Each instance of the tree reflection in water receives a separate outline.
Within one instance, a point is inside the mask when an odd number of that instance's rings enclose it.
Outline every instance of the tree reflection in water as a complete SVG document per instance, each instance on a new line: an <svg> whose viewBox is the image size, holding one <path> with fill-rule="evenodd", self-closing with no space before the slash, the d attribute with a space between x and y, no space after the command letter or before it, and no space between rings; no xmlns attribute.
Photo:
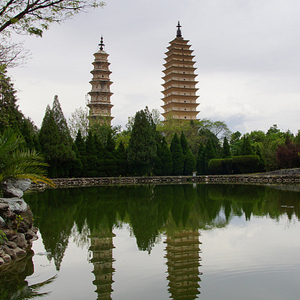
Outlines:
<svg viewBox="0 0 300 300"><path fill-rule="evenodd" d="M226 226L233 216L245 216L245 220L250 220L252 216L267 216L276 220L283 215L287 215L290 220L294 214L299 218L299 193L292 191L283 191L271 187L242 185L209 185L201 184L194 186L188 185L172 185L114 186L53 190L47 190L42 193L32 193L26 195L26 200L30 205L36 220L35 225L39 228L46 251L50 253L49 260L53 259L57 270L59 270L71 235L78 241L85 241L88 233L92 256L91 261L94 265L95 284L97 287L98 299L111 299L114 268L113 267L113 229L125 225L130 227L131 232L135 237L138 248L149 253L162 235L166 234L166 252L169 286L169 291L173 299L181 299L182 293L189 296L184 299L195 299L199 293L199 283L200 279L199 264L201 251L199 237L199 230L209 230L213 228ZM75 226L77 230L71 230Z"/></svg>

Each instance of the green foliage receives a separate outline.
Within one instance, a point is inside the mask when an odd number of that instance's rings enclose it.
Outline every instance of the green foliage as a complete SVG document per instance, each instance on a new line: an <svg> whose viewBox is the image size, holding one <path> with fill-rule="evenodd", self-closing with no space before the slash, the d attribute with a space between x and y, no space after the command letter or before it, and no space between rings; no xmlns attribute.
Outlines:
<svg viewBox="0 0 300 300"><path fill-rule="evenodd" d="M232 157L233 167L234 173L243 173L241 174L254 173L260 171L260 160L259 156L255 155L247 155L243 156L236 156Z"/></svg>
<svg viewBox="0 0 300 300"><path fill-rule="evenodd" d="M23 147L24 143L24 139L16 134L10 129L6 129L0 136L0 183L7 179L12 178L28 178L34 181L34 182L41 181L53 186L52 181L45 177L47 164L45 163L43 158L34 150L29 150Z"/></svg>
<svg viewBox="0 0 300 300"><path fill-rule="evenodd" d="M222 150L222 156L223 158L227 158L231 157L231 153L229 144L227 138L228 137L224 137L223 145Z"/></svg>
<svg viewBox="0 0 300 300"><path fill-rule="evenodd" d="M0 8L0 32L5 35L9 36L11 31L12 30L18 33L38 36L42 36L44 30L48 29L51 23L59 23L74 16L81 11L85 11L90 8L103 7L105 3L101 1L79 0L69 0L65 1L57 0L52 1L48 0L29 0L27 1L5 1Z"/></svg>
<svg viewBox="0 0 300 300"><path fill-rule="evenodd" d="M221 159L211 159L208 164L208 171L210 174L219 175L225 175L232 174L233 172L232 166L233 162L232 158L225 158Z"/></svg>
<svg viewBox="0 0 300 300"><path fill-rule="evenodd" d="M149 175L152 171L153 166L157 153L155 137L155 125L152 120L151 115L147 107L145 109L140 111L136 113L133 126L128 148L127 149L127 157L129 165L130 171L132 174L141 175Z"/></svg>
<svg viewBox="0 0 300 300"><path fill-rule="evenodd" d="M198 150L196 163L197 173L200 175L205 173L205 169L204 154L204 145L201 143L200 142Z"/></svg>
<svg viewBox="0 0 300 300"><path fill-rule="evenodd" d="M72 149L71 139L69 133L63 129L59 129L58 125L55 120L54 115L55 113L57 116L57 109L53 112L48 104L39 134L39 141L41 148L43 154L50 167L48 173L50 177L68 177L73 164L76 159L74 151ZM61 119L58 119L56 115L56 121L61 121Z"/></svg>
<svg viewBox="0 0 300 300"><path fill-rule="evenodd" d="M6 242L8 241L6 234L1 230L0 231L0 245L2 245Z"/></svg>
<svg viewBox="0 0 300 300"><path fill-rule="evenodd" d="M171 142L171 146L170 148L172 156L173 164L173 175L183 175L184 169L184 156L179 138L178 137L176 132Z"/></svg>

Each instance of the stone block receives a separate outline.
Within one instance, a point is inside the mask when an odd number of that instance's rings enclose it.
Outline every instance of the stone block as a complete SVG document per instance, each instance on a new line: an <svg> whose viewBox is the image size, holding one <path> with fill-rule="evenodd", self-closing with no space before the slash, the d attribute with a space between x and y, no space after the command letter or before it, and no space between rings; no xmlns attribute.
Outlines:
<svg viewBox="0 0 300 300"><path fill-rule="evenodd" d="M26 251L18 247L17 248L13 250L15 251L17 257L27 256L26 255Z"/></svg>
<svg viewBox="0 0 300 300"><path fill-rule="evenodd" d="M10 255L6 254L2 257L2 258L5 263L7 263L11 261L11 259Z"/></svg>
<svg viewBox="0 0 300 300"><path fill-rule="evenodd" d="M15 242L19 248L26 249L28 245L28 244L25 238L25 235L21 233L19 233L17 234L11 238L11 241Z"/></svg>

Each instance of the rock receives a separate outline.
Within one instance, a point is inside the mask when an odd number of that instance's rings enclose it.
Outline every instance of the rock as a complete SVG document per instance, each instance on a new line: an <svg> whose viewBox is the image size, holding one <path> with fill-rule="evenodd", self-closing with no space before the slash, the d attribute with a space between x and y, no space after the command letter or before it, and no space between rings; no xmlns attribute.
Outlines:
<svg viewBox="0 0 300 300"><path fill-rule="evenodd" d="M9 205L6 203L1 203L0 201L0 211L7 211L9 209Z"/></svg>
<svg viewBox="0 0 300 300"><path fill-rule="evenodd" d="M17 248L13 250L15 251L17 257L24 256L26 255L26 251L18 247Z"/></svg>
<svg viewBox="0 0 300 300"><path fill-rule="evenodd" d="M8 240L11 240L12 237L15 236L15 231L11 229L5 229L7 228L3 229L2 230L2 231L6 236Z"/></svg>
<svg viewBox="0 0 300 300"><path fill-rule="evenodd" d="M33 241L38 239L37 235L32 231L30 230L28 230L25 234L26 241L27 240Z"/></svg>
<svg viewBox="0 0 300 300"><path fill-rule="evenodd" d="M25 240L25 235L21 233L19 233L17 234L11 238L11 241L15 242L19 248L26 249L28 245L26 239Z"/></svg>
<svg viewBox="0 0 300 300"><path fill-rule="evenodd" d="M18 232L23 233L25 234L27 231L29 227L25 222L21 221L18 227Z"/></svg>
<svg viewBox="0 0 300 300"><path fill-rule="evenodd" d="M26 202L22 199L20 199L16 197L12 198L1 198L0 201L9 205L9 209L14 212L17 213L25 212L27 210L28 206Z"/></svg>
<svg viewBox="0 0 300 300"><path fill-rule="evenodd" d="M2 257L0 257L0 266L4 264L4 261Z"/></svg>
<svg viewBox="0 0 300 300"><path fill-rule="evenodd" d="M36 235L38 231L38 228L36 227L32 227L31 229Z"/></svg>
<svg viewBox="0 0 300 300"><path fill-rule="evenodd" d="M6 254L2 257L2 258L5 263L7 263L11 261L11 259L10 255Z"/></svg>
<svg viewBox="0 0 300 300"><path fill-rule="evenodd" d="M30 187L31 181L30 179L18 179L14 180L8 180L4 183L4 187L3 192L5 197L15 197L22 198L25 191Z"/></svg>
<svg viewBox="0 0 300 300"><path fill-rule="evenodd" d="M7 254L12 258L10 259L14 259L16 258L16 254L14 250L6 246L4 246L4 250L6 254Z"/></svg>
<svg viewBox="0 0 300 300"><path fill-rule="evenodd" d="M17 244L16 243L11 241L8 241L4 244L7 244L5 245L12 249L16 249L17 248Z"/></svg>
<svg viewBox="0 0 300 300"><path fill-rule="evenodd" d="M0 216L0 227L4 227L6 224L5 220Z"/></svg>

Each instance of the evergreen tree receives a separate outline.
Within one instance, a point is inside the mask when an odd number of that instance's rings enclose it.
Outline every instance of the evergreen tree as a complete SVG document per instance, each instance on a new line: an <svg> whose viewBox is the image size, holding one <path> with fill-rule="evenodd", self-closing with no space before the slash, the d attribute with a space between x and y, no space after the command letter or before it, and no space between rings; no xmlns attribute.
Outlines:
<svg viewBox="0 0 300 300"><path fill-rule="evenodd" d="M121 176L125 176L127 173L127 166L126 155L126 151L123 143L122 140L119 144L117 149L116 150L116 154L118 170L118 175Z"/></svg>
<svg viewBox="0 0 300 300"><path fill-rule="evenodd" d="M161 156L161 168L162 170L161 175L165 175L164 176L168 175L172 175L173 167L172 153L171 152L167 144L165 137L163 137L162 141L160 154Z"/></svg>
<svg viewBox="0 0 300 300"><path fill-rule="evenodd" d="M145 110L142 110L136 113L133 126L128 148L127 149L127 157L131 173L138 175L147 175L151 173L157 152L155 138L155 133L154 128L152 124L149 120L149 118L147 107Z"/></svg>
<svg viewBox="0 0 300 300"><path fill-rule="evenodd" d="M242 140L242 144L241 155L252 155L254 154L252 149L249 136L247 135L248 136L244 136Z"/></svg>
<svg viewBox="0 0 300 300"><path fill-rule="evenodd" d="M183 174L186 175L191 175L194 170L195 172L196 166L196 162L194 157L190 149L189 148L186 138L183 132L181 133L180 142L184 156L184 170Z"/></svg>
<svg viewBox="0 0 300 300"><path fill-rule="evenodd" d="M192 175L192 174L196 169L196 161L191 151L188 151L188 152L185 157L184 168L184 175Z"/></svg>
<svg viewBox="0 0 300 300"><path fill-rule="evenodd" d="M215 149L213 141L210 139L209 139L203 151L204 159L204 166L205 174L208 174L208 164L211 159L217 158L217 156L216 149Z"/></svg>
<svg viewBox="0 0 300 300"><path fill-rule="evenodd" d="M178 137L176 132L171 142L171 146L170 149L172 154L173 166L173 175L182 175L184 171L184 156L180 142L180 141Z"/></svg>
<svg viewBox="0 0 300 300"><path fill-rule="evenodd" d="M5 67L0 65L0 108L1 106L0 115L0 132L3 132L5 128L11 127L15 132L20 133L19 126L23 116L21 112L18 110L16 94L16 92L10 79L7 75L7 71L6 71Z"/></svg>
<svg viewBox="0 0 300 300"><path fill-rule="evenodd" d="M67 125L67 122L64 116L59 100L57 95L55 95L52 108L52 112L54 120L58 128L61 138L62 143L66 146L70 148L72 144L72 140L69 129Z"/></svg>
<svg viewBox="0 0 300 300"><path fill-rule="evenodd" d="M205 172L205 168L204 151L204 146L201 142L199 145L197 156L197 160L196 165L198 175L199 174L204 174Z"/></svg>
<svg viewBox="0 0 300 300"><path fill-rule="evenodd" d="M222 151L222 158L229 158L231 157L231 153L229 144L227 138L228 137L224 137Z"/></svg>
<svg viewBox="0 0 300 300"><path fill-rule="evenodd" d="M71 146L65 145L62 140L62 137L53 116L52 110L48 104L39 134L39 142L41 146L42 153L44 154L46 161L50 164L49 171L49 176L53 178L54 177L69 177L69 171L72 167L73 160L75 159L75 153L72 151Z"/></svg>
<svg viewBox="0 0 300 300"><path fill-rule="evenodd" d="M86 176L89 177L96 177L98 174L97 170L98 164L98 160L96 146L95 139L93 134L90 130L89 132L85 142L86 154L86 167Z"/></svg>

